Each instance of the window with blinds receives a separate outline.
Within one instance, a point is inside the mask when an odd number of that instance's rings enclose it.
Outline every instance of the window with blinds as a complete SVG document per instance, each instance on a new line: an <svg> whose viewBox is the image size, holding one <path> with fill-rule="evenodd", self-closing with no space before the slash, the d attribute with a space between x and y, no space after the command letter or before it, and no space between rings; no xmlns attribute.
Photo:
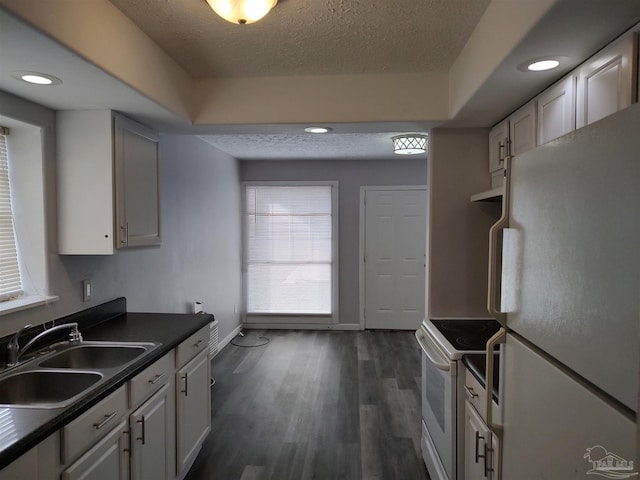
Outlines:
<svg viewBox="0 0 640 480"><path fill-rule="evenodd" d="M332 313L333 259L334 233L332 185L245 185L245 218L246 306L248 314L271 314L328 315Z"/></svg>
<svg viewBox="0 0 640 480"><path fill-rule="evenodd" d="M23 292L18 259L15 233L11 203L11 193L10 189L8 157L6 135L0 133L0 302L20 296Z"/></svg>

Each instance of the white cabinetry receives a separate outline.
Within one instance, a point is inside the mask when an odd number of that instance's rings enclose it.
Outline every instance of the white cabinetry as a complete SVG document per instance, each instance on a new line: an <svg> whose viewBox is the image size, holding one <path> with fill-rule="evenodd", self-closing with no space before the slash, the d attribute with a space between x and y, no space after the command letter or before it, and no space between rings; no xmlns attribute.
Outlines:
<svg viewBox="0 0 640 480"><path fill-rule="evenodd" d="M170 412L172 404L170 397L171 385L165 384L155 395L130 415L131 441L131 480L167 480L173 477L173 469L168 470L168 461L173 453L171 437L174 431L171 425L172 416Z"/></svg>
<svg viewBox="0 0 640 480"><path fill-rule="evenodd" d="M464 480L490 480L495 478L494 466L498 464L498 439L490 430L485 423L484 416L486 412L486 402L493 397L476 379L468 369L464 369L464 389L467 397L464 402ZM493 416L498 415L497 404L492 401Z"/></svg>
<svg viewBox="0 0 640 480"><path fill-rule="evenodd" d="M575 129L576 107L576 75L572 74L562 80L540 94L537 98L537 145L541 145L568 133Z"/></svg>
<svg viewBox="0 0 640 480"><path fill-rule="evenodd" d="M13 480L38 479L38 456L37 447L35 447L5 467L0 473L0 478L3 480Z"/></svg>
<svg viewBox="0 0 640 480"><path fill-rule="evenodd" d="M101 440L84 454L61 474L61 480L82 480L86 479L97 480L129 480L129 456L125 438L128 432L126 421L122 421L114 428Z"/></svg>
<svg viewBox="0 0 640 480"><path fill-rule="evenodd" d="M126 387L124 385L61 429L61 458L64 464L73 460L93 444L106 435L110 428L127 414L127 402Z"/></svg>
<svg viewBox="0 0 640 480"><path fill-rule="evenodd" d="M629 32L593 56L578 68L577 101L577 128L587 125L629 106L634 99L634 75L635 49L636 41L633 33Z"/></svg>
<svg viewBox="0 0 640 480"><path fill-rule="evenodd" d="M515 112L509 118L509 122L510 156L517 156L536 147L536 102L533 101L526 104Z"/></svg>
<svg viewBox="0 0 640 480"><path fill-rule="evenodd" d="M465 401L465 406L464 410L465 416L465 467L464 478L467 480L484 480L489 478L489 471L491 467L488 462L491 434L482 419L468 401Z"/></svg>
<svg viewBox="0 0 640 480"><path fill-rule="evenodd" d="M173 350L131 380L129 385L130 389L131 407L136 409L129 417L131 441L131 480L167 480L174 477L175 453L175 426L173 376L174 356ZM142 402L151 395L149 399L143 403Z"/></svg>
<svg viewBox="0 0 640 480"><path fill-rule="evenodd" d="M489 162L489 171L492 173L504 168L504 160L507 154L507 150L509 141L509 124L508 120L505 120L493 127L490 133L490 140L489 145L490 151Z"/></svg>
<svg viewBox="0 0 640 480"><path fill-rule="evenodd" d="M495 470L498 464L498 446L497 437L490 431L480 415L468 401L465 401L465 476L465 480L491 480L497 477Z"/></svg>
<svg viewBox="0 0 640 480"><path fill-rule="evenodd" d="M158 139L152 132L130 120L106 110L85 111L57 111L58 225L59 254L114 254L114 247L121 248L133 246L160 244L158 181Z"/></svg>
<svg viewBox="0 0 640 480"><path fill-rule="evenodd" d="M535 102L530 102L491 129L489 137L489 169L491 176L491 188L496 188L503 185L504 178L504 160L506 157L522 153L535 147L536 139L536 106Z"/></svg>
<svg viewBox="0 0 640 480"><path fill-rule="evenodd" d="M177 446L176 474L181 478L195 459L203 441L211 430L210 361L208 343L210 325L208 325L183 342L178 348L176 357L178 369L176 373L176 412Z"/></svg>
<svg viewBox="0 0 640 480"><path fill-rule="evenodd" d="M159 168L158 137L152 132L138 124L122 116L114 116L116 190L117 234L116 242L117 248L154 245L160 244L159 204Z"/></svg>

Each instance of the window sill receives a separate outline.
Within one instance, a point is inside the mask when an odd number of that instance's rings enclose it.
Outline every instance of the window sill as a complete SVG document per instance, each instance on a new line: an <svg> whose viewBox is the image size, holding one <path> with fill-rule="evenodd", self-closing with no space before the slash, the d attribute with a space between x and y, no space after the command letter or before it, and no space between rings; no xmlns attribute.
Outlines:
<svg viewBox="0 0 640 480"><path fill-rule="evenodd" d="M0 316L48 304L56 301L60 298L57 296L27 295L17 299L0 302Z"/></svg>

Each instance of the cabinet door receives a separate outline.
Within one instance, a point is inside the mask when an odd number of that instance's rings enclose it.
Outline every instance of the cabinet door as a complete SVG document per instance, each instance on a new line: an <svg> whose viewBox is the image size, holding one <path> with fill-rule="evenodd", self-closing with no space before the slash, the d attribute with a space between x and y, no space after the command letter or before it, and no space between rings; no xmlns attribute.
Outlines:
<svg viewBox="0 0 640 480"><path fill-rule="evenodd" d="M509 127L510 149L510 155L515 156L530 150L536 146L536 102L532 101L519 109L509 117Z"/></svg>
<svg viewBox="0 0 640 480"><path fill-rule="evenodd" d="M119 248L160 244L159 193L159 138L152 132L134 122L120 116L114 116L117 221L117 247Z"/></svg>
<svg viewBox="0 0 640 480"><path fill-rule="evenodd" d="M502 169L504 165L504 160L507 154L507 151L509 139L509 124L508 120L504 120L504 121L495 126L490 132L489 143L489 170L491 174Z"/></svg>
<svg viewBox="0 0 640 480"><path fill-rule="evenodd" d="M634 58L634 39L632 34L627 34L607 47L584 63L579 69L577 91L577 128L585 126L629 106L632 102L633 82L633 73L630 65Z"/></svg>
<svg viewBox="0 0 640 480"><path fill-rule="evenodd" d="M37 446L15 460L0 471L0 479L5 480L15 480L38 479L38 457Z"/></svg>
<svg viewBox="0 0 640 480"><path fill-rule="evenodd" d="M187 467L197 452L211 428L210 389L210 363L208 350L204 350L176 373L176 395L177 459L176 467L178 475Z"/></svg>
<svg viewBox="0 0 640 480"><path fill-rule="evenodd" d="M124 437L127 432L127 424L123 420L119 425L112 430L105 438L100 441L63 472L61 476L61 480L83 480L87 479L96 480L128 480L129 476L129 458Z"/></svg>
<svg viewBox="0 0 640 480"><path fill-rule="evenodd" d="M576 75L571 75L551 87L538 96L537 101L537 117L538 123L537 144L541 145L568 133L575 129L575 93Z"/></svg>
<svg viewBox="0 0 640 480"><path fill-rule="evenodd" d="M172 424L172 418L171 411L173 403L170 397L172 384L165 384L157 393L130 416L131 442L131 480L165 480L175 477L173 470L173 464L170 460L174 451L173 447L175 434Z"/></svg>
<svg viewBox="0 0 640 480"><path fill-rule="evenodd" d="M491 468L492 462L491 455L492 451L491 449L492 443L491 434L486 425L469 401L465 399L465 480L485 480L491 477Z"/></svg>

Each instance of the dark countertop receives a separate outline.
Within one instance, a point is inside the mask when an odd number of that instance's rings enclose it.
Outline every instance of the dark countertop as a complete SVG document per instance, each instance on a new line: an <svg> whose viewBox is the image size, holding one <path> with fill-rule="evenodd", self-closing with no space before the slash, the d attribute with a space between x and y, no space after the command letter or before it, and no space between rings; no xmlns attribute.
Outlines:
<svg viewBox="0 0 640 480"><path fill-rule="evenodd" d="M68 407L53 409L21 408L0 408L0 469L3 468L104 398L134 376L159 359L191 335L210 322L214 321L213 315L201 314L126 313L126 300L122 298L57 320L57 324L76 321L85 340L149 342L158 342L160 345ZM0 347L6 343L6 338L0 341Z"/></svg>
<svg viewBox="0 0 640 480"><path fill-rule="evenodd" d="M486 389L486 354L467 354L462 357L463 363L478 381L482 387ZM498 394L499 380L499 354L495 353L494 356L494 372L493 379L492 398L497 404L499 398Z"/></svg>

